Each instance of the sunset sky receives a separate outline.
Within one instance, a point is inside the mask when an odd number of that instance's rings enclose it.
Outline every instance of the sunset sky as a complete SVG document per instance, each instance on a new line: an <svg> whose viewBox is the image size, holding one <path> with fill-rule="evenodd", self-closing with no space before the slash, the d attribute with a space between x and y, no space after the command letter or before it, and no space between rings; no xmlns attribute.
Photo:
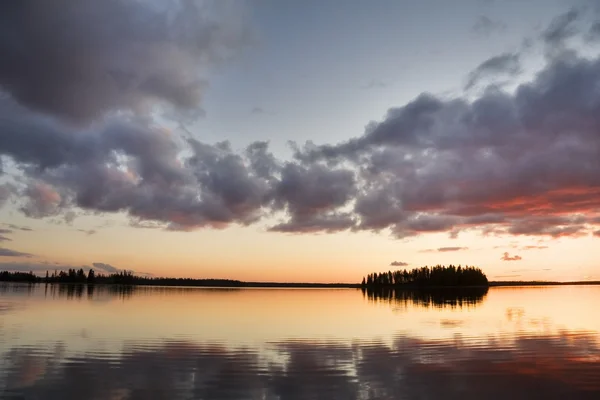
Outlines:
<svg viewBox="0 0 600 400"><path fill-rule="evenodd" d="M44 272L77 266L109 273L123 269L160 276L222 278L261 281L357 282L368 272L443 263L478 265L494 280L599 280L600 272L600 5L587 0L329 1L62 0L46 1L0 2L0 269Z"/></svg>

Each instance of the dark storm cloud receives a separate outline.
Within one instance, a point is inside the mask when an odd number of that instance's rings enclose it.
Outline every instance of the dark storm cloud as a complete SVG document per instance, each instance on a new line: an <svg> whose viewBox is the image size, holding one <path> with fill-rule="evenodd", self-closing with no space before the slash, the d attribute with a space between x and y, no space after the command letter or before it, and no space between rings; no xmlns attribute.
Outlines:
<svg viewBox="0 0 600 400"><path fill-rule="evenodd" d="M409 265L409 263L398 261L394 261L390 263L390 266L400 267L404 267Z"/></svg>
<svg viewBox="0 0 600 400"><path fill-rule="evenodd" d="M0 64L0 86L22 105L80 123L87 123L110 112L118 110L144 111L159 103L181 111L193 112L198 109L206 83L200 74L201 70L219 62L244 43L243 27L232 19L215 18L215 10L198 1L171 1L163 2L112 0L100 1L91 0L42 2L34 0L25 0L16 2L2 2L0 6L0 51L3 55Z"/></svg>
<svg viewBox="0 0 600 400"><path fill-rule="evenodd" d="M501 260L506 261L518 261L522 260L522 257L518 255L510 256L511 255L507 252L504 252L502 258L501 256Z"/></svg>
<svg viewBox="0 0 600 400"><path fill-rule="evenodd" d="M489 77L504 76L513 77L519 74L521 70L520 54L514 53L505 53L494 57L493 57L485 61L469 74L468 80L465 86L465 90L469 90L482 80Z"/></svg>
<svg viewBox="0 0 600 400"><path fill-rule="evenodd" d="M33 255L26 253L21 252L5 248L0 248L0 257L23 257L28 258L33 256Z"/></svg>

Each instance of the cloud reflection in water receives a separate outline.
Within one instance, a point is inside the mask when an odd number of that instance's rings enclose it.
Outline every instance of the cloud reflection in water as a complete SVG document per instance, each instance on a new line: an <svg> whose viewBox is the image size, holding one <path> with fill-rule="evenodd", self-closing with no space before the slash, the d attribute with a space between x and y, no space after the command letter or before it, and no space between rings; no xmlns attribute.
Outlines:
<svg viewBox="0 0 600 400"><path fill-rule="evenodd" d="M429 341L407 336L398 336L391 345L368 341L342 342L283 341L269 344L266 353L256 348L229 348L220 344L168 340L145 343L132 342L125 344L120 354L89 353L78 356L65 356L63 343L48 347L13 347L3 357L6 373L1 377L2 398L15 399L334 399L527 399L535 398L554 399L574 398L597 399L600 394L600 350L596 333L563 332L551 335L525 335L513 337L492 337L475 341L460 337L447 341Z"/></svg>

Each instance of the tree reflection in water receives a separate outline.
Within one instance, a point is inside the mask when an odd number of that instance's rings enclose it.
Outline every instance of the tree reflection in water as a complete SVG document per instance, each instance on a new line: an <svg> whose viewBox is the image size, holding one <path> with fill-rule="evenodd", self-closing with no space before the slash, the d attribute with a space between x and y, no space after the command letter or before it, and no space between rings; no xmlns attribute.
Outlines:
<svg viewBox="0 0 600 400"><path fill-rule="evenodd" d="M483 302L488 292L488 287L448 288L429 288L413 290L405 289L395 289L392 287L374 288L368 287L361 289L362 293L369 301L378 302L386 302L396 307L406 308L410 305L414 305L425 308L442 308L446 307L455 308L470 307L475 306Z"/></svg>

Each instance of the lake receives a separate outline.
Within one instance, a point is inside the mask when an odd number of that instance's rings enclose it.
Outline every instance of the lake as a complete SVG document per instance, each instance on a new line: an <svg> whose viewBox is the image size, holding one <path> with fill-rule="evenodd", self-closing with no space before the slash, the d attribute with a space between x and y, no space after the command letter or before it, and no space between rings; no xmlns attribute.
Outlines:
<svg viewBox="0 0 600 400"><path fill-rule="evenodd" d="M52 285L0 284L0 399L283 399L600 399L600 286L492 288L473 293L438 292L428 293L369 293L356 289L225 289Z"/></svg>

